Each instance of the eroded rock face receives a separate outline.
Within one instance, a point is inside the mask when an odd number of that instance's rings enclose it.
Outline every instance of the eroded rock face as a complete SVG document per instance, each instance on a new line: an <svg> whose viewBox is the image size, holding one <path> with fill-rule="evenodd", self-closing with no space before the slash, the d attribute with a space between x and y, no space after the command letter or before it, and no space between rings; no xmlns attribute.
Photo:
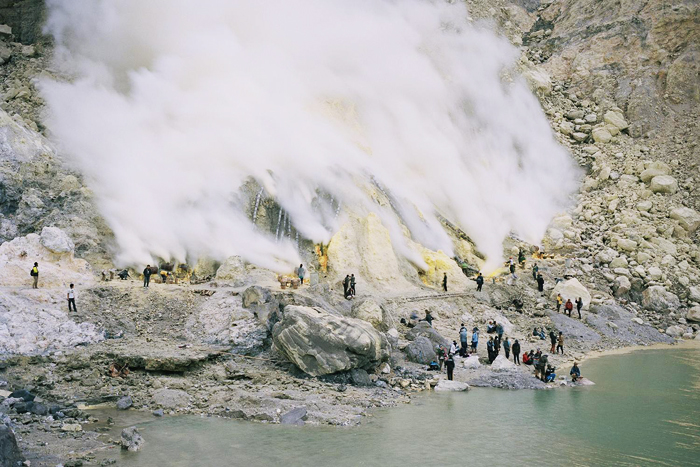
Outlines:
<svg viewBox="0 0 700 467"><path fill-rule="evenodd" d="M274 344L277 350L306 373L315 376L350 370L354 368L371 369L389 358L389 343L384 335L375 330L370 323L356 319L333 315L318 307L288 306L280 314L280 319L274 326L272 331Z"/></svg>
<svg viewBox="0 0 700 467"><path fill-rule="evenodd" d="M662 286L653 286L646 289L643 293L642 304L646 309L661 312L667 312L675 310L680 307L680 302L678 297L674 294L668 291Z"/></svg>

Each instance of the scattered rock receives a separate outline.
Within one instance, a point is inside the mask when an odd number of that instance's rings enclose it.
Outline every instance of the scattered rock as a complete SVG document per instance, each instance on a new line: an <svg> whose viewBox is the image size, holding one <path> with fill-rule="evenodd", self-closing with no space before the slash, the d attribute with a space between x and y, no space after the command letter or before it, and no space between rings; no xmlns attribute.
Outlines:
<svg viewBox="0 0 700 467"><path fill-rule="evenodd" d="M158 409L154 411L153 410L152 414L157 417L163 417L164 415L164 410L162 409Z"/></svg>
<svg viewBox="0 0 700 467"><path fill-rule="evenodd" d="M700 306L696 306L687 311L686 320L690 322L693 322L700 323Z"/></svg>
<svg viewBox="0 0 700 467"><path fill-rule="evenodd" d="M675 178L669 175L662 175L654 177L651 181L650 188L652 192L657 193L666 193L671 194L675 193L678 189L678 184Z"/></svg>
<svg viewBox="0 0 700 467"><path fill-rule="evenodd" d="M307 418L307 411L306 407L297 407L286 413L280 417L280 423L284 425L296 425L300 426L304 425Z"/></svg>
<svg viewBox="0 0 700 467"><path fill-rule="evenodd" d="M176 389L170 389L165 388L156 390L153 394L153 402L159 406L168 409L172 409L186 407L189 403L189 399L190 397L188 393L182 390Z"/></svg>
<svg viewBox="0 0 700 467"><path fill-rule="evenodd" d="M135 426L124 428L121 433L121 449L126 450L132 452L136 452L142 448L145 441Z"/></svg>
<svg viewBox="0 0 700 467"><path fill-rule="evenodd" d="M61 431L68 432L81 432L83 427L79 424L75 423L76 424L63 424L61 427Z"/></svg>
<svg viewBox="0 0 700 467"><path fill-rule="evenodd" d="M604 114L604 119L605 123L612 125L619 129L620 131L628 128L628 124L625 119L622 113L610 110Z"/></svg>
<svg viewBox="0 0 700 467"><path fill-rule="evenodd" d="M600 143L607 143L611 141L613 136L611 134L606 128L595 128L592 132L592 136L595 142Z"/></svg>
<svg viewBox="0 0 700 467"><path fill-rule="evenodd" d="M126 410L130 408L133 404L132 398L129 396L124 396L118 400L116 405L118 410Z"/></svg>
<svg viewBox="0 0 700 467"><path fill-rule="evenodd" d="M666 164L660 161L655 161L648 166L640 175L641 180L646 183L650 182L654 177L664 175L670 175L671 171L670 167Z"/></svg>
<svg viewBox="0 0 700 467"><path fill-rule="evenodd" d="M371 386L372 382L368 373L363 369L352 369L350 372L350 377L353 385L358 386Z"/></svg>
<svg viewBox="0 0 700 467"><path fill-rule="evenodd" d="M434 390L437 392L457 392L466 391L469 389L469 385L466 383L452 380L452 381L445 379L441 379L435 387Z"/></svg>
<svg viewBox="0 0 700 467"><path fill-rule="evenodd" d="M660 312L666 312L677 310L680 306L680 300L676 295L668 291L662 286L652 286L643 291L642 304L645 309Z"/></svg>
<svg viewBox="0 0 700 467"><path fill-rule="evenodd" d="M699 213L693 209L686 207L680 207L672 210L670 215L671 219L677 220L681 226L690 234L694 233L700 226L700 213Z"/></svg>
<svg viewBox="0 0 700 467"><path fill-rule="evenodd" d="M0 422L0 466L5 467L12 467L20 465L25 461L17 444L16 438L12 430L7 426Z"/></svg>

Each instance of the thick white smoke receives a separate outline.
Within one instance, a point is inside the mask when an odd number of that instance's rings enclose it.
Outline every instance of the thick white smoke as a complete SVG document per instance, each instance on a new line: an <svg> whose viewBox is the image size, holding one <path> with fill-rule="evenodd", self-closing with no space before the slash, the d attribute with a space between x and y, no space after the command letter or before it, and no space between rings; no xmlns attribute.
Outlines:
<svg viewBox="0 0 700 467"><path fill-rule="evenodd" d="M512 231L533 242L539 242L551 217L563 208L568 194L576 187L576 173L566 152L557 145L540 106L520 77L509 83L502 78L519 57L516 49L487 29L469 24L464 4L450 4L442 0L299 0L295 1L165 0L51 0L47 29L56 37L58 61L77 77L72 83L43 82L43 92L50 109L49 126L61 148L74 159L96 195L101 211L116 234L120 263L144 262L155 256L180 259L205 255L221 258L235 253L264 266L298 262L294 247L255 230L243 212L237 189L252 176L290 213L293 224L306 238L327 242L332 234L310 202L320 188L349 206L366 211L376 209L360 186L372 179L389 192L416 239L431 248L451 251L450 241L435 218L437 212L460 224L492 261L500 259L502 239Z"/></svg>

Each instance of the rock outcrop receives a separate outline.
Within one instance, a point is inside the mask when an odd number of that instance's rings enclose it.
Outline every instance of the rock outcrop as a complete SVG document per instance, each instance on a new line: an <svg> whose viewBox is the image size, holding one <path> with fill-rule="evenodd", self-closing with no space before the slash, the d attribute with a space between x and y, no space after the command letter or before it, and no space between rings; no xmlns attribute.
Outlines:
<svg viewBox="0 0 700 467"><path fill-rule="evenodd" d="M284 307L278 322L272 328L274 346L280 353L306 373L315 376L350 370L354 368L372 369L380 363L388 359L389 353L389 345L385 336L377 331L366 321L334 315L318 307L292 306Z"/></svg>
<svg viewBox="0 0 700 467"><path fill-rule="evenodd" d="M11 428L0 422L0 467L16 467L24 462L24 458L21 453L17 444L16 438Z"/></svg>

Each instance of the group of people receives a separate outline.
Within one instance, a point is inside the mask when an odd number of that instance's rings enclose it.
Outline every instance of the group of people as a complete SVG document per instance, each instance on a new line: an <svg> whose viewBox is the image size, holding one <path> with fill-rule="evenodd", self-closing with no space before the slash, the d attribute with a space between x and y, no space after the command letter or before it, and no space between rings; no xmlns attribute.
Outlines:
<svg viewBox="0 0 700 467"><path fill-rule="evenodd" d="M564 306L564 313L571 317L573 309L574 303L571 302L571 299L567 299L565 303L561 294L557 294L556 300L557 308L557 313L561 312L562 303ZM579 319L582 319L581 311L584 305L582 297L578 297L575 301L577 311Z"/></svg>
<svg viewBox="0 0 700 467"><path fill-rule="evenodd" d="M350 274L345 277L343 281L344 294L344 298L349 300L354 298L356 294L356 280L354 274Z"/></svg>
<svg viewBox="0 0 700 467"><path fill-rule="evenodd" d="M70 283L66 298L67 298L68 308L68 312L77 312L76 301L75 303L76 293L74 283ZM33 266L30 271L30 277L32 277L32 289L38 289L39 271L39 267L38 262L34 262Z"/></svg>

